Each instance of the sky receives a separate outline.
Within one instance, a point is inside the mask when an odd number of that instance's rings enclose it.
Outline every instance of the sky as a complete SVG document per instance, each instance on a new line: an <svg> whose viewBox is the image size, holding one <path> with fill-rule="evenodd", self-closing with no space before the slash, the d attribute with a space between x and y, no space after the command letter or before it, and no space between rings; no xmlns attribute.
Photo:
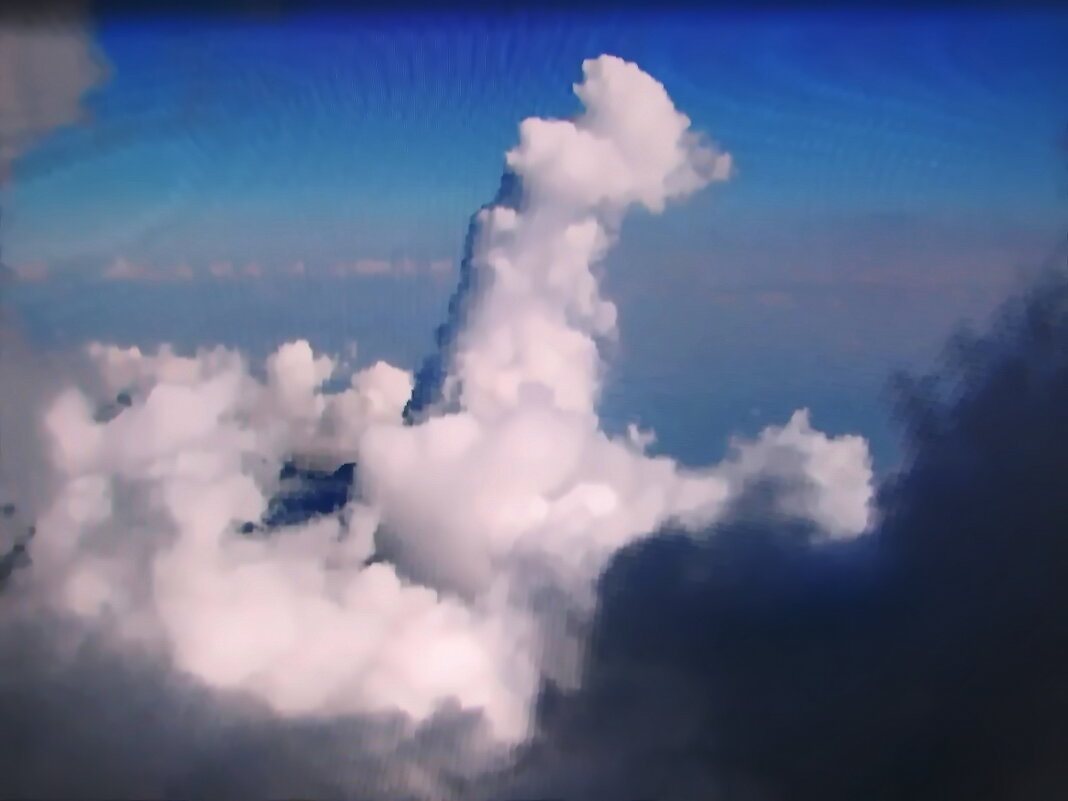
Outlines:
<svg viewBox="0 0 1068 801"><path fill-rule="evenodd" d="M0 796L18 797L443 799L747 799L751 801L1044 801L1068 796L1066 473L1068 462L1068 306L1063 15L923 12L698 13L671 8L637 13L325 14L294 17L119 15L0 26Z"/></svg>
<svg viewBox="0 0 1068 801"><path fill-rule="evenodd" d="M893 366L931 361L948 326L985 312L1017 270L1041 263L1059 239L1068 194L1057 144L1066 122L1061 93L1068 71L1059 53L1067 21L1049 13L778 12L769 16L677 10L668 12L367 15L309 14L280 21L226 17L113 15L93 21L92 38L104 67L85 95L81 124L56 128L19 155L4 198L3 260L30 278L48 277L14 293L30 328L51 339L106 338L198 344L214 339L265 350L298 332L337 351L358 339L361 358L390 357L412 366L430 344L429 334L453 282L467 217L493 193L515 125L525 116L567 116L576 110L570 90L581 58L605 51L636 61L661 81L694 123L734 156L735 179L659 219L637 214L606 266L610 290L624 307L623 344L606 413L647 419L691 461L717 454L739 418L760 425L804 402L833 428L869 426L881 463L892 463L896 434L884 426L884 378ZM238 288L212 272L248 273ZM340 298L331 279L349 272ZM703 360L700 377L682 366Z"/></svg>

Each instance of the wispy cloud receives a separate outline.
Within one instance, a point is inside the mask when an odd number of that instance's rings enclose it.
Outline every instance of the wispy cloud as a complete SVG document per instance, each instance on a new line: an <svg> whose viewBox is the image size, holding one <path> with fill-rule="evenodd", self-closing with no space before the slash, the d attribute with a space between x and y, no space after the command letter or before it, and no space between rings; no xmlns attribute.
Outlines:
<svg viewBox="0 0 1068 801"><path fill-rule="evenodd" d="M772 291L761 293L757 295L756 300L759 305L767 307L775 307L780 308L791 307L795 305L794 300L791 295L783 291Z"/></svg>
<svg viewBox="0 0 1068 801"><path fill-rule="evenodd" d="M210 275L216 278L229 278L233 277L234 271L231 263L226 261L212 262L208 268Z"/></svg>
<svg viewBox="0 0 1068 801"><path fill-rule="evenodd" d="M49 274L49 270L47 265L44 261L37 260L16 265L12 268L12 272L16 280L23 282L37 282L45 280Z"/></svg>
<svg viewBox="0 0 1068 801"><path fill-rule="evenodd" d="M119 256L102 273L103 278L114 281L164 282L171 281L186 281L193 280L197 274L187 262L181 262L174 266L159 266L146 262L135 261L123 256Z"/></svg>
<svg viewBox="0 0 1068 801"><path fill-rule="evenodd" d="M334 265L332 272L336 277L359 276L414 276L424 274L444 276L450 273L453 262L447 259L424 261L404 257L391 260L364 258L349 262L339 262Z"/></svg>
<svg viewBox="0 0 1068 801"><path fill-rule="evenodd" d="M331 265L310 266L302 260L283 265L264 265L257 261L235 262L228 260L217 260L195 267L186 261L180 261L172 266L155 264L126 256L118 256L100 273L103 278L113 281L188 281L204 278L211 280L255 280L274 277L304 278L308 276L323 275L339 278L385 276L405 277L430 276L441 280L451 277L454 263L451 259L417 260L409 258L387 259L363 258ZM47 276L47 269L43 262L33 261L13 268L14 278L25 281L41 280Z"/></svg>
<svg viewBox="0 0 1068 801"><path fill-rule="evenodd" d="M335 266L335 274L341 276L350 275L359 275L363 276L376 275L384 275L394 272L393 266L390 261L379 259L360 259L353 262L347 263L340 263Z"/></svg>
<svg viewBox="0 0 1068 801"><path fill-rule="evenodd" d="M110 280L151 280L150 268L146 265L136 263L120 256L115 259L109 267L104 270L103 277Z"/></svg>
<svg viewBox="0 0 1068 801"><path fill-rule="evenodd" d="M450 275L455 265L454 261L450 259L440 259L428 263L428 271L433 275L443 277Z"/></svg>

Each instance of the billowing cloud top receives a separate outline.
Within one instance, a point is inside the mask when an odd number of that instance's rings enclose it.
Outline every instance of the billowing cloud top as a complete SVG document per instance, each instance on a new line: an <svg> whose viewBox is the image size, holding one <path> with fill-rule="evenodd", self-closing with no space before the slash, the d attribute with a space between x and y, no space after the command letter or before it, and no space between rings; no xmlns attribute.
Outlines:
<svg viewBox="0 0 1068 801"><path fill-rule="evenodd" d="M712 181L729 177L731 158L701 144L699 137L689 130L690 118L676 110L664 87L636 65L609 55L583 62L585 81L574 88L587 110L574 121L527 119L520 126L520 144L506 155L509 167L523 177L532 202L556 207L619 208L638 203L655 212L663 210L666 200L687 196Z"/></svg>
<svg viewBox="0 0 1068 801"><path fill-rule="evenodd" d="M493 206L480 212L473 250L474 269L481 274L479 306L468 318L451 364L452 390L462 396L462 406L483 419L518 405L521 395L542 396L557 408L591 415L596 406L600 367L595 338L614 332L617 308L602 297L591 267L612 244L621 215L633 204L658 213L671 198L682 198L729 173L730 157L703 143L689 128L690 120L675 109L663 86L633 64L609 55L583 63L585 81L574 88L587 110L573 120L526 119L520 126L520 143L507 154L507 163L523 191L518 204Z"/></svg>

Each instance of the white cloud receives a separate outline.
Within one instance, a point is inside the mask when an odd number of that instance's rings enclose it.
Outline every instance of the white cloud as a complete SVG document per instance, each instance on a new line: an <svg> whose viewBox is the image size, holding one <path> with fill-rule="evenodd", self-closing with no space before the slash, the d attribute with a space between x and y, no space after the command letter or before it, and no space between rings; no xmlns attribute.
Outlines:
<svg viewBox="0 0 1068 801"><path fill-rule="evenodd" d="M779 514L814 521L829 536L838 538L854 536L869 527L874 487L871 459L866 440L856 435L830 437L812 428L809 410L796 411L785 426L768 426L754 441L734 440L732 457L722 466L721 471L738 491L754 477L778 481Z"/></svg>
<svg viewBox="0 0 1068 801"><path fill-rule="evenodd" d="M473 267L487 277L449 362L446 403L419 425L403 426L400 415L414 385L410 373L380 362L355 374L343 392L321 391L338 364L301 341L283 345L267 361L264 381L254 377L241 354L220 348L186 356L94 345L85 353L93 370L50 391L40 404L40 438L27 440L45 480L32 506L37 524L29 589L73 616L110 625L121 637L170 654L177 666L213 688L251 692L281 714L322 715L399 710L422 722L450 700L482 712L495 738L511 743L525 736L540 670L567 681L577 665L559 648L559 614L589 612L594 580L615 549L671 521L697 526L712 522L755 474L804 479L786 504L841 537L864 527L871 479L865 443L858 438L830 439L811 429L803 413L738 449L732 461L702 470L683 470L671 458L647 456L648 431L615 438L602 432L596 412L603 374L597 343L615 332L616 307L602 296L592 265L610 248L627 209L638 204L654 212L727 174L730 159L694 136L659 84L634 65L607 56L584 63L586 81L575 88L587 111L573 121L526 120L508 160L528 191L518 211L498 206L481 214ZM280 465L290 455L328 467L356 458L359 491L340 516L290 526L265 538L241 535L241 521L259 520L276 489ZM125 391L131 406L112 417L95 414L98 404ZM533 602L546 590L562 600L548 611ZM364 562L375 550L385 561Z"/></svg>
<svg viewBox="0 0 1068 801"><path fill-rule="evenodd" d="M237 533L239 522L261 518L284 456L312 445L338 405L360 411L368 421L386 416L399 419L408 377L382 364L354 376L352 389L326 398L316 391L334 365L300 341L282 347L268 362L266 383L252 379L239 353L218 349L183 358L164 348L156 354L98 346L89 349L106 388L130 392L134 404L105 423L94 418L94 405L84 391L70 386L48 405L43 419L57 488L39 517L33 545L35 577L64 610L93 620L112 619L123 637L150 643L163 636L178 666L218 689L243 689L263 696L279 713L332 714L398 709L423 720L449 697L488 711L501 729L516 732L524 720L520 700L534 689L529 671L521 692L511 685L522 677L508 661L522 649L523 623L402 581L390 564L362 565L372 548L375 511L354 503L346 523L331 518L293 527L269 541L254 541ZM355 415L344 415L348 436L357 436Z"/></svg>

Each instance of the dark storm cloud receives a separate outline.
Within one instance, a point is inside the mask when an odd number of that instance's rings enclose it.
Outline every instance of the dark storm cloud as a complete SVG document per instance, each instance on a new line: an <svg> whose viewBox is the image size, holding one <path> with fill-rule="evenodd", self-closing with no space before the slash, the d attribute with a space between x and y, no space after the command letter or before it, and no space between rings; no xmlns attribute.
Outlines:
<svg viewBox="0 0 1068 801"><path fill-rule="evenodd" d="M698 539L665 531L618 552L599 584L600 606L582 686L575 692L546 689L541 696L540 733L508 784L516 797L538 793L577 799L751 799L755 801L919 801L1068 799L1068 278L1058 272L1004 307L989 335L956 337L946 366L938 375L899 383L900 409L909 441L910 466L881 489L877 530L851 543L814 544L805 525L769 513L781 488L758 485L727 519Z"/></svg>

